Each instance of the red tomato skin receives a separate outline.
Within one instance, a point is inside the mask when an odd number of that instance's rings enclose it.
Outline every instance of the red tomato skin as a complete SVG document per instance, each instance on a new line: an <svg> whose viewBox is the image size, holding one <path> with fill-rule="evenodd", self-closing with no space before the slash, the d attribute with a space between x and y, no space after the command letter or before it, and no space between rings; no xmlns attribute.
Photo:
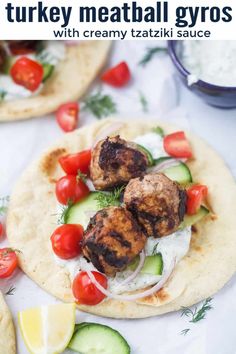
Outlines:
<svg viewBox="0 0 236 354"><path fill-rule="evenodd" d="M68 103L63 104L57 109L56 114L56 118L57 122L63 131L68 132L75 130L78 124L79 118L78 113L79 115L79 106L77 102L70 102Z"/></svg>
<svg viewBox="0 0 236 354"><path fill-rule="evenodd" d="M66 224L58 227L53 233L50 239L52 244L52 247L54 252L59 258L64 259L70 259L78 256L81 252L81 243L83 236L83 228L81 225L73 224Z"/></svg>
<svg viewBox="0 0 236 354"><path fill-rule="evenodd" d="M89 149L90 150L85 150L78 153L66 155L59 158L59 162L61 166L65 173L69 174L76 175L78 174L78 170L84 174L88 174L89 172L89 168L91 160L91 150Z"/></svg>
<svg viewBox="0 0 236 354"><path fill-rule="evenodd" d="M42 83L44 70L43 71L43 66L39 63L26 57L21 57L15 62L11 68L10 73L11 76L13 80L16 84L20 85L33 92L37 90L41 83Z"/></svg>
<svg viewBox="0 0 236 354"><path fill-rule="evenodd" d="M57 182L56 185L56 195L57 199L61 204L66 205L70 202L75 203L85 197L89 194L89 189L87 185L80 179L79 179L74 175L69 175L61 177Z"/></svg>
<svg viewBox="0 0 236 354"><path fill-rule="evenodd" d="M196 214L200 207L203 201L206 197L208 193L208 189L207 186L203 185L194 185L188 189L187 192L187 213L188 215L192 215Z"/></svg>
<svg viewBox="0 0 236 354"><path fill-rule="evenodd" d="M4 249L0 249L0 279L10 277L18 265L18 260L15 252L12 250L8 248L2 248Z"/></svg>
<svg viewBox="0 0 236 354"><path fill-rule="evenodd" d="M131 79L131 75L129 67L125 61L124 61L104 72L102 76L101 75L101 80L106 83L112 86L117 87L122 87L126 85L130 80Z"/></svg>
<svg viewBox="0 0 236 354"><path fill-rule="evenodd" d="M72 287L73 294L76 300L79 304L92 305L96 305L102 301L106 296L99 290L96 287L92 282L89 277L87 273L88 272L82 271L76 276L73 282ZM92 273L101 286L107 289L107 277L102 274L98 272L94 271L92 271Z"/></svg>
<svg viewBox="0 0 236 354"><path fill-rule="evenodd" d="M165 136L163 141L164 147L164 149L170 156L178 158L190 158L193 156L192 152L191 147L183 131L179 131Z"/></svg>
<svg viewBox="0 0 236 354"><path fill-rule="evenodd" d="M0 239L3 235L4 229L3 226L3 225L0 221Z"/></svg>

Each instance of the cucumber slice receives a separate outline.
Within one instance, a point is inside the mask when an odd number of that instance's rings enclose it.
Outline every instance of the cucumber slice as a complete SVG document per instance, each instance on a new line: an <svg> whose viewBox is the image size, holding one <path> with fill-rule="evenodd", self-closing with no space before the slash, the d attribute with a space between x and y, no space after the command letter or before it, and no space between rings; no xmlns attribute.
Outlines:
<svg viewBox="0 0 236 354"><path fill-rule="evenodd" d="M161 253L158 253L158 254L151 256L147 256L145 259L145 260L142 270L141 268L141 273L143 274L160 275L162 274L163 268L163 261ZM139 263L139 257L136 257L134 261L128 266L128 269L135 271Z"/></svg>
<svg viewBox="0 0 236 354"><path fill-rule="evenodd" d="M43 82L45 82L52 74L54 70L54 65L52 65L48 63L44 63L42 64L44 72L43 75Z"/></svg>
<svg viewBox="0 0 236 354"><path fill-rule="evenodd" d="M160 275L162 274L163 268L163 261L161 253L159 253L157 254L152 256L148 256L146 257L144 265L141 271L141 273L145 274Z"/></svg>
<svg viewBox="0 0 236 354"><path fill-rule="evenodd" d="M87 228L89 222L91 217L90 212L96 212L101 209L98 205L97 201L96 197L97 199L98 192L91 192L88 196L77 203L68 208L67 212L65 214L64 218L64 222L67 224L79 224L81 225L85 228L83 229Z"/></svg>
<svg viewBox="0 0 236 354"><path fill-rule="evenodd" d="M190 171L187 165L181 162L178 165L168 168L162 172L166 175L166 176L172 180L184 185L188 184L192 182L192 176Z"/></svg>
<svg viewBox="0 0 236 354"><path fill-rule="evenodd" d="M86 324L88 325L83 324L77 331L73 336L69 344L68 348L82 354L130 354L130 347L126 341L119 332L107 326L99 324L91 323Z"/></svg>
<svg viewBox="0 0 236 354"><path fill-rule="evenodd" d="M152 155L149 150L148 150L143 146L139 144L137 144L137 145L139 149L140 150L147 156L148 162L149 167L154 165L154 159Z"/></svg>
<svg viewBox="0 0 236 354"><path fill-rule="evenodd" d="M207 215L209 214L209 210L206 207L202 206L201 206L198 212L194 215L185 215L183 222L182 222L180 227L183 228L191 226L197 223L198 222Z"/></svg>

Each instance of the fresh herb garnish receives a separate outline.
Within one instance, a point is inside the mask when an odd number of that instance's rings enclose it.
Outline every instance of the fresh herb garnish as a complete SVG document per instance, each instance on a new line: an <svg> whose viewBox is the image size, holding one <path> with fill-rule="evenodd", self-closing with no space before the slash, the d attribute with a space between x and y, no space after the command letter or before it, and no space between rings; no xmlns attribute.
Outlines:
<svg viewBox="0 0 236 354"><path fill-rule="evenodd" d="M118 206L121 204L120 199L123 189L124 191L124 186L117 188L112 192L105 193L103 192L98 192L98 194L96 198L98 206L99 207L102 209L110 206Z"/></svg>
<svg viewBox="0 0 236 354"><path fill-rule="evenodd" d="M190 328L189 328L182 330L180 333L180 334L185 336L190 330Z"/></svg>
<svg viewBox="0 0 236 354"><path fill-rule="evenodd" d="M140 62L139 61L139 65L144 66L149 62L150 62L155 54L160 53L165 53L167 52L167 48L161 47L155 47L151 48L147 48L147 50L144 56Z"/></svg>
<svg viewBox="0 0 236 354"><path fill-rule="evenodd" d="M59 213L58 214L57 224L59 225L64 224L66 223L67 215L69 210L73 204L73 202L69 200L67 204L68 205L63 205L61 209L61 212Z"/></svg>
<svg viewBox="0 0 236 354"><path fill-rule="evenodd" d="M139 92L139 97L140 103L142 107L143 112L148 112L148 102L146 98L142 92L140 90Z"/></svg>
<svg viewBox="0 0 236 354"><path fill-rule="evenodd" d="M157 251L157 249L159 242L153 247L152 254L152 255L156 255Z"/></svg>
<svg viewBox="0 0 236 354"><path fill-rule="evenodd" d="M78 180L80 180L84 182L85 183L86 183L87 177L87 175L83 173L79 170L77 172L77 177L76 177L78 182Z"/></svg>
<svg viewBox="0 0 236 354"><path fill-rule="evenodd" d="M10 287L6 293L5 294L7 297L9 295L10 296L14 295L14 293L16 289L14 286L10 286Z"/></svg>
<svg viewBox="0 0 236 354"><path fill-rule="evenodd" d="M181 317L184 316L190 317L191 318L189 322L194 323L198 322L201 320L205 319L205 318L207 311L211 310L212 308L211 304L212 298L208 297L203 303L202 305L198 310L197 306L192 310L193 309L189 308L186 307L182 309Z"/></svg>
<svg viewBox="0 0 236 354"><path fill-rule="evenodd" d="M154 132L159 135L163 138L165 135L164 131L161 127L157 126L158 127L155 127L151 130Z"/></svg>
<svg viewBox="0 0 236 354"><path fill-rule="evenodd" d="M5 197L0 198L0 215L2 215L6 213L7 209L7 205L10 199L10 197L9 196L5 196Z"/></svg>
<svg viewBox="0 0 236 354"><path fill-rule="evenodd" d="M116 107L116 105L113 100L111 96L107 95L102 95L101 91L98 91L97 93L88 97L84 100L84 106L83 108L84 110L92 112L96 117L100 119L100 118L108 116L110 114L115 113L117 112Z"/></svg>
<svg viewBox="0 0 236 354"><path fill-rule="evenodd" d="M7 93L7 92L1 89L0 90L0 102L3 101Z"/></svg>

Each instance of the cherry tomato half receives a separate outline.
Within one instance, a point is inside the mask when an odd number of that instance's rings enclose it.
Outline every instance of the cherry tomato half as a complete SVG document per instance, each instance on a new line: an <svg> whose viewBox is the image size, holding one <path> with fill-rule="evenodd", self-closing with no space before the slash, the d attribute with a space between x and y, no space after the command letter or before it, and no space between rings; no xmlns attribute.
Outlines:
<svg viewBox="0 0 236 354"><path fill-rule="evenodd" d="M76 177L78 176L72 175L68 175L59 179L56 184L56 196L59 202L60 203L66 205L70 202L75 203L85 197L89 194L89 190L88 186L80 179Z"/></svg>
<svg viewBox="0 0 236 354"><path fill-rule="evenodd" d="M122 87L126 85L129 81L131 77L130 69L129 68L126 62L122 62L120 63L114 67L109 69L105 72L103 74L101 77L101 80L106 83L112 86L117 87Z"/></svg>
<svg viewBox="0 0 236 354"><path fill-rule="evenodd" d="M17 267L18 266L18 262L16 254L12 249L8 248L2 248L4 249L0 249L0 278L6 278L12 275L12 274Z"/></svg>
<svg viewBox="0 0 236 354"><path fill-rule="evenodd" d="M81 253L81 243L83 235L83 227L80 225L70 224L66 224L58 227L53 233L50 239L51 239L52 247L55 254L59 257L63 259L69 259L73 258L77 256Z"/></svg>
<svg viewBox="0 0 236 354"><path fill-rule="evenodd" d="M56 113L56 119L59 125L63 131L68 132L75 130L78 124L79 117L78 116L79 111L79 107L78 103L74 102L68 102L70 103L63 104L59 107Z"/></svg>
<svg viewBox="0 0 236 354"><path fill-rule="evenodd" d="M187 213L188 215L192 215L196 214L200 207L203 201L206 197L208 193L208 189L207 186L203 185L194 185L188 189L187 192Z"/></svg>
<svg viewBox="0 0 236 354"><path fill-rule="evenodd" d="M72 154L67 155L60 158L59 157L59 162L63 170L68 174L70 174L77 175L78 171L78 170L84 174L88 174L89 173L89 169L91 158L91 150L85 150L78 153Z"/></svg>
<svg viewBox="0 0 236 354"><path fill-rule="evenodd" d="M11 68L10 73L13 80L16 84L20 85L33 92L37 90L41 83L43 79L44 69L43 71L43 66L39 63L26 57L21 57L15 62Z"/></svg>
<svg viewBox="0 0 236 354"><path fill-rule="evenodd" d="M73 282L72 287L73 294L76 300L79 304L91 305L95 305L101 302L106 296L99 290L97 288L93 283L86 272L82 271L76 276ZM107 289L107 280L106 276L98 272L94 271L92 273L94 276L96 280L103 288Z"/></svg>
<svg viewBox="0 0 236 354"><path fill-rule="evenodd" d="M183 131L179 132L173 133L165 136L164 139L164 148L167 153L171 156L178 158L189 158L193 157L191 147Z"/></svg>

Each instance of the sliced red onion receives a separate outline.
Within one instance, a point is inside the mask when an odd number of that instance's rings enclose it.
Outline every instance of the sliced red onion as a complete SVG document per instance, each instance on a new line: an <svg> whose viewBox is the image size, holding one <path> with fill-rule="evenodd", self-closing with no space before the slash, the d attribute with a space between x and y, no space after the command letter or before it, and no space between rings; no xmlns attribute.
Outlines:
<svg viewBox="0 0 236 354"><path fill-rule="evenodd" d="M140 254L140 258L139 263L137 267L133 273L129 276L122 282L118 285L116 289L118 289L123 286L127 284L136 278L137 276L140 272L143 267L145 260L145 253L143 250Z"/></svg>
<svg viewBox="0 0 236 354"><path fill-rule="evenodd" d="M150 168L150 172L160 172L166 170L166 169L171 167L176 166L180 163L179 160L172 158L174 159L169 159L157 165Z"/></svg>
<svg viewBox="0 0 236 354"><path fill-rule="evenodd" d="M166 282L170 276L174 268L175 264L175 259L174 259L171 264L169 269L163 273L162 279L156 284L152 287L140 293L137 293L128 295L121 295L112 293L100 285L100 284L96 279L91 271L87 271L88 276L97 288L99 290L106 296L113 299L124 301L133 301L147 297L160 290Z"/></svg>
<svg viewBox="0 0 236 354"><path fill-rule="evenodd" d="M104 139L108 137L112 134L118 131L123 127L124 123L119 121L114 121L113 123L106 127L96 135L94 139L93 146L95 146L99 141Z"/></svg>

